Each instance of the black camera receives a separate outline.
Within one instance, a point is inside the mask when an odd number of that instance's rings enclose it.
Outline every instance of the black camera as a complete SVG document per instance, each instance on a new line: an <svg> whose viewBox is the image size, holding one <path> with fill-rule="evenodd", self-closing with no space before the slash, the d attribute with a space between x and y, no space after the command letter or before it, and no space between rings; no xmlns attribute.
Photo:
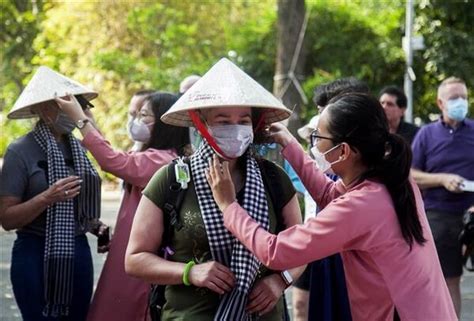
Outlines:
<svg viewBox="0 0 474 321"><path fill-rule="evenodd" d="M463 218L463 228L459 235L459 240L465 248L463 256L463 264L466 269L470 271L474 271L474 211L472 207L466 211ZM469 258L471 261L471 265L469 268L468 263Z"/></svg>
<svg viewBox="0 0 474 321"><path fill-rule="evenodd" d="M471 210L467 210L463 218L463 229L460 234L459 237L460 242L464 245L469 246L474 246L474 211Z"/></svg>

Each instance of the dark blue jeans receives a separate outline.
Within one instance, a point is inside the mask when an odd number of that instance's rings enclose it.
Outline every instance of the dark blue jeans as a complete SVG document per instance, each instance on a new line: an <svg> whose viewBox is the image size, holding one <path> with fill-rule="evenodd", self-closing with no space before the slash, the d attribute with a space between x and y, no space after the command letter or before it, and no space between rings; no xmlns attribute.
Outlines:
<svg viewBox="0 0 474 321"><path fill-rule="evenodd" d="M44 317L42 312L45 305L44 294L43 262L45 238L40 236L27 233L18 233L13 248L11 266L11 281L15 298L22 315L23 321L85 321L92 294L93 286L93 270L92 259L89 244L85 235L77 236L75 244L74 287L69 316L60 318Z"/></svg>

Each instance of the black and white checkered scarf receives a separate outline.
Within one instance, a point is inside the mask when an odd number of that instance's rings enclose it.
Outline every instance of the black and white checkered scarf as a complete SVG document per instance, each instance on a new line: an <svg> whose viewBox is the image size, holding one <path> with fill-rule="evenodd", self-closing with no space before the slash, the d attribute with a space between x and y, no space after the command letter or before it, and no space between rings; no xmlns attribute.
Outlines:
<svg viewBox="0 0 474 321"><path fill-rule="evenodd" d="M222 214L212 196L212 192L205 176L205 171L209 166L209 162L214 152L207 142L203 141L198 150L191 158L191 169L198 201L204 222L213 259L229 267L236 277L236 285L232 291L222 296L214 320L218 321L229 320L237 321L252 320L252 316L246 313L245 308L249 292L255 280L260 263L253 254L248 251L224 226ZM255 159L247 153L246 166L246 176L244 192L243 208L248 211L249 215L261 224L265 229L269 230L268 208L264 186L259 167Z"/></svg>
<svg viewBox="0 0 474 321"><path fill-rule="evenodd" d="M69 314L69 305L72 299L73 289L74 256L75 246L75 225L74 203L73 198L50 205L47 209L46 232L44 259L44 280L46 305L43 311L43 315L57 317ZM81 185L81 191L77 198L78 209L77 216L81 226L86 227L88 222L100 217L100 177L86 156L84 150L71 133L68 137L72 152L75 175L80 176L83 181ZM50 130L41 120L34 129L34 138L47 156L47 178L49 187L57 181L70 175L63 154L59 148Z"/></svg>

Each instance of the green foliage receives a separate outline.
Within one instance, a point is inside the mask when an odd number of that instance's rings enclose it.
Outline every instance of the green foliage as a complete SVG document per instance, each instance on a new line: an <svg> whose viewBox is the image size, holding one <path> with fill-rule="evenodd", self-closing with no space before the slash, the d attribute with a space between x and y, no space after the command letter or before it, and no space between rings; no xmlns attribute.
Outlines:
<svg viewBox="0 0 474 321"><path fill-rule="evenodd" d="M0 155L3 155L6 148L14 139L24 134L31 129L33 123L31 120L13 121L7 120L6 116L8 111L13 105L16 99L24 87L31 74L33 67L31 62L36 52L32 48L32 44L39 32L40 28L40 23L44 15L44 11L51 7L48 5L44 5L42 1L31 2L20 0L9 0L0 2L0 104Z"/></svg>
<svg viewBox="0 0 474 321"><path fill-rule="evenodd" d="M0 27L1 52L0 105L3 109L1 119L0 156L11 141L31 128L31 121L6 121L6 114L37 66L46 65L99 91L94 112L98 125L115 147L123 149L131 146L125 128L127 102L136 90L148 88L176 92L181 79L192 73L202 74L222 56L228 56L268 89L272 90L276 51L276 0L252 1L248 0L232 1L221 0L209 1L76 1L54 2L9 0L0 2L0 15L2 23ZM320 0L306 2L310 16L305 42L308 55L302 85L310 101L314 87L340 77L355 76L366 81L376 95L382 86L390 84L402 86L405 65L401 42L404 31L405 5L403 0ZM420 0L416 8L415 34L424 34L427 50L416 52L413 65L418 78L414 84L415 114L426 119L429 113L436 111L434 104L437 84L446 76L456 75L465 79L471 88L474 83L472 62L474 58L474 44L472 38L474 15L474 1ZM301 118L308 120L316 111L311 102L302 111Z"/></svg>
<svg viewBox="0 0 474 321"><path fill-rule="evenodd" d="M416 9L415 30L425 38L426 50L418 53L415 58L417 75L422 75L422 81L415 82L415 91L419 93L416 105L418 114L427 122L430 113L440 113L435 103L437 87L442 80L450 76L456 76L466 81L471 99L474 93L474 40L473 36L474 24L474 1L470 0L462 1L422 0ZM474 104L470 103L470 115L474 115Z"/></svg>

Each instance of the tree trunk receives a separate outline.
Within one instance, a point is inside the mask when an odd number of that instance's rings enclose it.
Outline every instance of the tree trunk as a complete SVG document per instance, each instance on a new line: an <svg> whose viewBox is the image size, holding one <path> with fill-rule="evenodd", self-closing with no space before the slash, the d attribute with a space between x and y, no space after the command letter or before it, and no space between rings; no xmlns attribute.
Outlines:
<svg viewBox="0 0 474 321"><path fill-rule="evenodd" d="M277 51L275 75L274 86L273 91L276 96L281 98L285 106L290 109L294 108L293 113L288 122L288 127L292 133L296 133L296 131L301 125L300 115L302 103L302 99L293 82L288 87L288 76L291 71L292 60L295 52L305 16L305 0L278 0L277 42ZM298 80L302 80L306 54L305 46L303 45L293 72Z"/></svg>

